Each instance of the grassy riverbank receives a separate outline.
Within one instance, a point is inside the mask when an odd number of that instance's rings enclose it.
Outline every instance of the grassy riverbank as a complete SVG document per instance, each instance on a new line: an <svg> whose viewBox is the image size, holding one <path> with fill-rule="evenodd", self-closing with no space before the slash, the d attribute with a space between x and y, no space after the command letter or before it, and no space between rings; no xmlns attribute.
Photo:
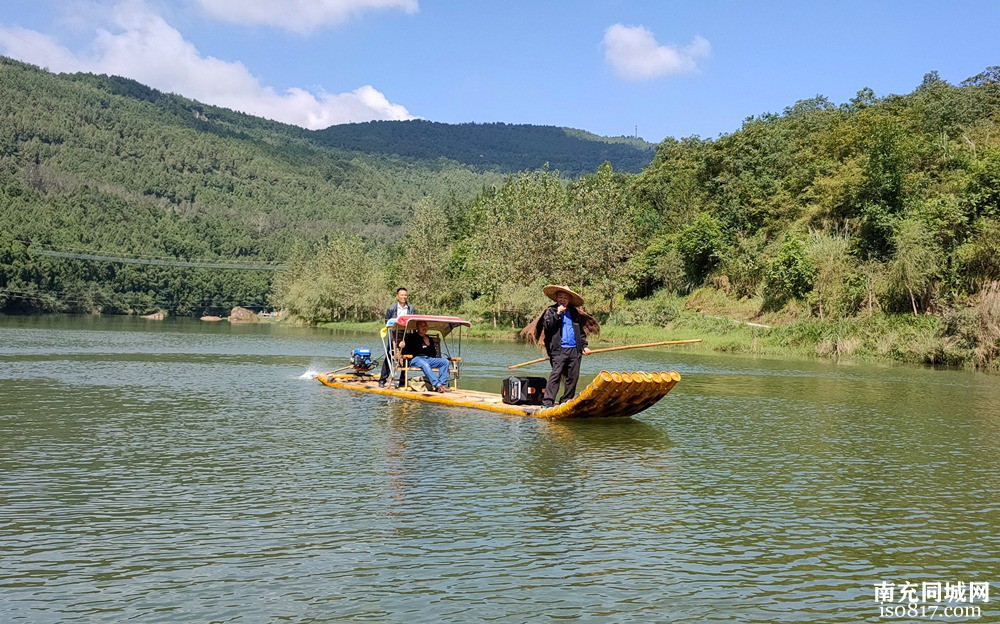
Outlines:
<svg viewBox="0 0 1000 624"><path fill-rule="evenodd" d="M701 338L703 343L669 347L675 349L730 353L774 357L812 357L894 361L996 370L1000 352L1000 297L985 298L977 305L945 311L940 315L885 314L877 312L869 316L819 320L805 307L787 306L777 313L761 314L761 302L752 299L734 300L712 289L702 289L686 297L660 296L622 306L608 317L599 336L590 341L593 348L652 342ZM473 328L465 330L463 336L498 341L517 341L520 327L494 326L490 322L473 320ZM318 325L333 330L376 332L380 326L377 322L361 323L337 322Z"/></svg>
<svg viewBox="0 0 1000 624"><path fill-rule="evenodd" d="M851 322L799 322L784 326L767 326L755 325L736 319L703 315L696 313L683 313L665 326L641 325L622 326L605 324L600 335L589 342L593 348L673 340L702 339L703 343L670 346L671 349L718 352L777 357L844 357L942 364L947 363L962 365L962 361L947 361L942 358L942 346L936 336L940 322L933 317L877 318ZM463 337L500 341L517 341L519 328L495 327L488 324L478 324L463 332ZM379 323L321 323L318 327L340 331L378 332Z"/></svg>

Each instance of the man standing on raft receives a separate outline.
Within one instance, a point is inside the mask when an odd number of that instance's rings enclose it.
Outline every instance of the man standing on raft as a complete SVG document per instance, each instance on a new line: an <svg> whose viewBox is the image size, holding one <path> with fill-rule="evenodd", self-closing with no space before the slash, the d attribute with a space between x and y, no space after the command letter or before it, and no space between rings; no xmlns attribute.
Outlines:
<svg viewBox="0 0 1000 624"><path fill-rule="evenodd" d="M396 293L396 301L398 302L388 307L385 313L385 320L387 324L391 320L403 315L411 315L416 313L414 307L408 303L408 290L404 287L398 287ZM393 329L389 330L386 339L386 354L392 353L392 347L393 343L398 341L402 338L403 334L402 330ZM390 374L389 359L388 355L383 360L378 386L383 389L386 385Z"/></svg>
<svg viewBox="0 0 1000 624"><path fill-rule="evenodd" d="M545 310L521 332L522 336L545 346L551 365L551 371L544 394L543 407L554 407L561 380L565 377L565 388L559 403L565 402L575 397L582 356L590 354L587 339L587 334L596 335L601 329L595 318L583 309L584 298L565 286L557 285L548 285L543 288L544 294L555 302Z"/></svg>

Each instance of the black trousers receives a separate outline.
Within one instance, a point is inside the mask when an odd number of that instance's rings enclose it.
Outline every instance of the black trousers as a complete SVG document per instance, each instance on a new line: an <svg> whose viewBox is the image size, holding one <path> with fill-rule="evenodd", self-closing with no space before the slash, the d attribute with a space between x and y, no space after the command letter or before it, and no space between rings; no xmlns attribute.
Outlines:
<svg viewBox="0 0 1000 624"><path fill-rule="evenodd" d="M387 383L390 373L389 364L389 359L393 351L393 340L397 343L402 339L402 332L389 331L386 341L386 353L390 354L383 359L380 375L379 382L382 383ZM402 372L400 372L399 381L401 386L403 377Z"/></svg>
<svg viewBox="0 0 1000 624"><path fill-rule="evenodd" d="M386 383L389 377L390 372L389 367L388 358L384 358L382 364L379 381L381 383Z"/></svg>
<svg viewBox="0 0 1000 624"><path fill-rule="evenodd" d="M550 361L552 369L548 379L543 399L543 406L553 406L559 390L561 380L565 377L565 386L563 395L559 400L559 404L575 397L580 370L582 355L578 348L561 348L551 354Z"/></svg>

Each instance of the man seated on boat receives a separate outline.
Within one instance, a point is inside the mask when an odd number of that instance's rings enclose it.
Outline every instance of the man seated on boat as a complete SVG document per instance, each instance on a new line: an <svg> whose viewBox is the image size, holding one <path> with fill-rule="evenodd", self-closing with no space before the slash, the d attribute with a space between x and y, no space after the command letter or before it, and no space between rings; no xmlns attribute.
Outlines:
<svg viewBox="0 0 1000 624"><path fill-rule="evenodd" d="M413 356L409 366L418 367L424 374L428 381L437 391L442 393L448 391L449 360L439 357L433 340L427 334L429 324L425 321L418 321L416 325L417 333L408 333L400 343L402 355L409 355ZM432 370L437 368L437 373Z"/></svg>

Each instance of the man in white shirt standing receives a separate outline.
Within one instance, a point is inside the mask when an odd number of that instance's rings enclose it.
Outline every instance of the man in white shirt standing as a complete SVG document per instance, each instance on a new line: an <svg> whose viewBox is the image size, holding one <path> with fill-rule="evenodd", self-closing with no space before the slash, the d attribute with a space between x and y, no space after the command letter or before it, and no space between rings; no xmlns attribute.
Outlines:
<svg viewBox="0 0 1000 624"><path fill-rule="evenodd" d="M407 289L403 287L399 287L396 292L396 302L388 307L385 314L385 319L386 323L403 315L409 314L410 315L415 314L415 309L408 302L408 293ZM378 384L380 388L385 387L388 381L389 375L389 364L387 358L383 360L380 378ZM387 353L391 353L391 346L394 340L397 342L402 338L402 331L398 332L390 330L387 337Z"/></svg>

